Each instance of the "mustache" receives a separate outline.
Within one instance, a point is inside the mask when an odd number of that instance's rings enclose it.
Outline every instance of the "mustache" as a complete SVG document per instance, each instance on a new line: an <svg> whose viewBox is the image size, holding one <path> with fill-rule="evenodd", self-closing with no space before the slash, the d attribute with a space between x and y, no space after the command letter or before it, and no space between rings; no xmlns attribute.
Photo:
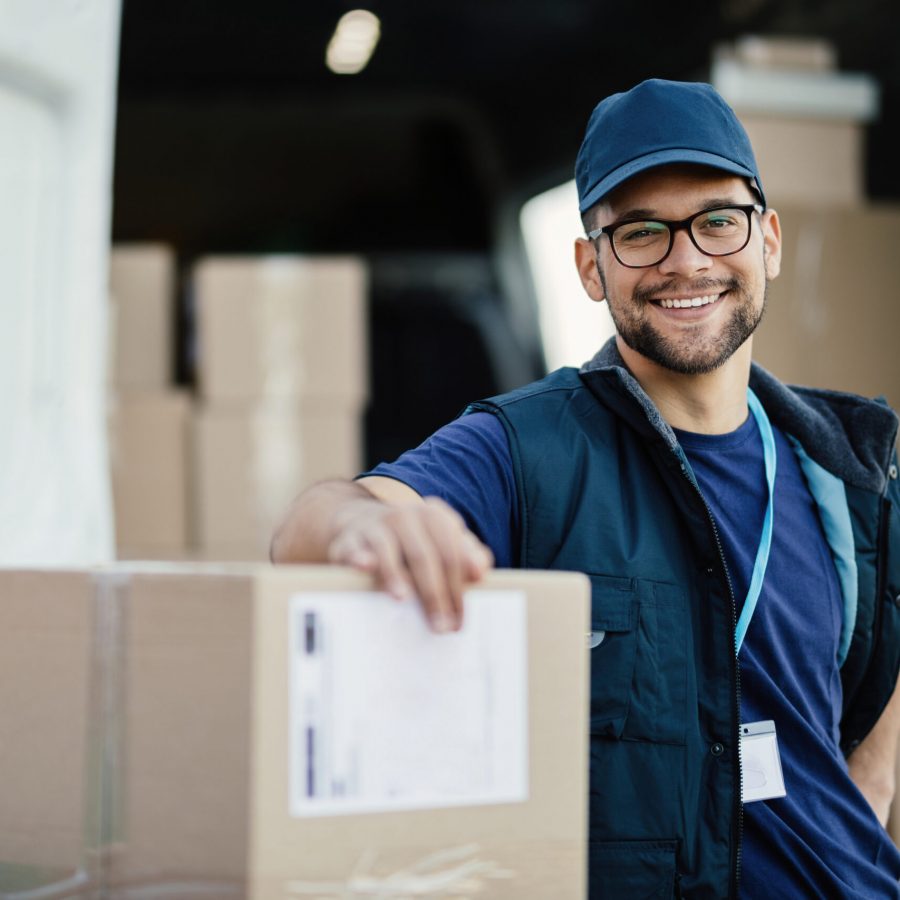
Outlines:
<svg viewBox="0 0 900 900"><path fill-rule="evenodd" d="M685 297L694 297L712 293L741 290L743 286L741 279L737 277L726 279L699 278L689 283L682 283L672 279L653 285L644 285L636 287L633 291L633 298L638 301L649 301L662 295L675 295Z"/></svg>

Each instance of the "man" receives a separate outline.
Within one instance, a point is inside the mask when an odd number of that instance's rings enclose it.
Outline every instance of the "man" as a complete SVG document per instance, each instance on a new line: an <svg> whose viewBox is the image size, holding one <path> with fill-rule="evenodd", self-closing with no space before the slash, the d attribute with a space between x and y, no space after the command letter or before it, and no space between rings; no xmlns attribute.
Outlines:
<svg viewBox="0 0 900 900"><path fill-rule="evenodd" d="M575 242L576 265L589 298L608 302L617 336L580 370L564 369L510 394L482 402L393 464L380 466L353 484L323 483L299 498L273 541L273 560L342 562L374 573L396 598L417 595L436 631L460 627L463 588L496 564L582 570L592 579L590 885L591 897L899 897L900 857L882 827L892 793L898 717L892 694L900 661L900 520L890 504L900 502L893 446L898 422L885 405L831 392L787 388L751 362L752 335L763 314L767 282L779 273L781 237L778 215L767 207L750 142L728 105L707 85L652 80L601 102L593 112L575 169L586 236Z"/></svg>

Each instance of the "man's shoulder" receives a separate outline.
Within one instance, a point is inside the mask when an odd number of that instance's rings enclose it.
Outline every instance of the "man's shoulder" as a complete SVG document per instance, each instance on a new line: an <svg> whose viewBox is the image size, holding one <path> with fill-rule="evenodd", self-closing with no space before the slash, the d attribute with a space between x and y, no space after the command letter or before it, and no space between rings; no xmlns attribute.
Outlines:
<svg viewBox="0 0 900 900"><path fill-rule="evenodd" d="M532 398L554 394L567 393L582 389L583 384L579 375L579 370L573 367L563 367L550 373L543 378L519 387L507 392L480 400L470 405L469 410L486 409L490 410L503 409Z"/></svg>

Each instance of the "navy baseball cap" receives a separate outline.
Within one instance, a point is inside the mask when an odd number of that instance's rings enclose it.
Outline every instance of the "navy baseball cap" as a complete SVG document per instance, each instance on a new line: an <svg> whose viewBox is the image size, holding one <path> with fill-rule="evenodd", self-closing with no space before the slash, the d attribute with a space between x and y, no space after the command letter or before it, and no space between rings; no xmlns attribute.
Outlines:
<svg viewBox="0 0 900 900"><path fill-rule="evenodd" d="M593 110L576 162L575 172L580 212L584 212L629 178L648 169L671 163L691 163L705 165L750 179L763 204L765 200L753 151L748 136L733 111L710 84L650 79L625 92L603 99Z"/></svg>

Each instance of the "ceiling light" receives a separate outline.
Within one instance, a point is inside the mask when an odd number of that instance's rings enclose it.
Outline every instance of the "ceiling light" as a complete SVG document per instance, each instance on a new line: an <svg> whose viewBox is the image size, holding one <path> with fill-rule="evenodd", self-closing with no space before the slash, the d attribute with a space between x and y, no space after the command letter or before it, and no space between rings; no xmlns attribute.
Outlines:
<svg viewBox="0 0 900 900"><path fill-rule="evenodd" d="M342 16L328 45L326 53L326 64L331 71L340 74L356 74L366 66L380 37L380 21L374 14L366 10L358 9L349 12Z"/></svg>

